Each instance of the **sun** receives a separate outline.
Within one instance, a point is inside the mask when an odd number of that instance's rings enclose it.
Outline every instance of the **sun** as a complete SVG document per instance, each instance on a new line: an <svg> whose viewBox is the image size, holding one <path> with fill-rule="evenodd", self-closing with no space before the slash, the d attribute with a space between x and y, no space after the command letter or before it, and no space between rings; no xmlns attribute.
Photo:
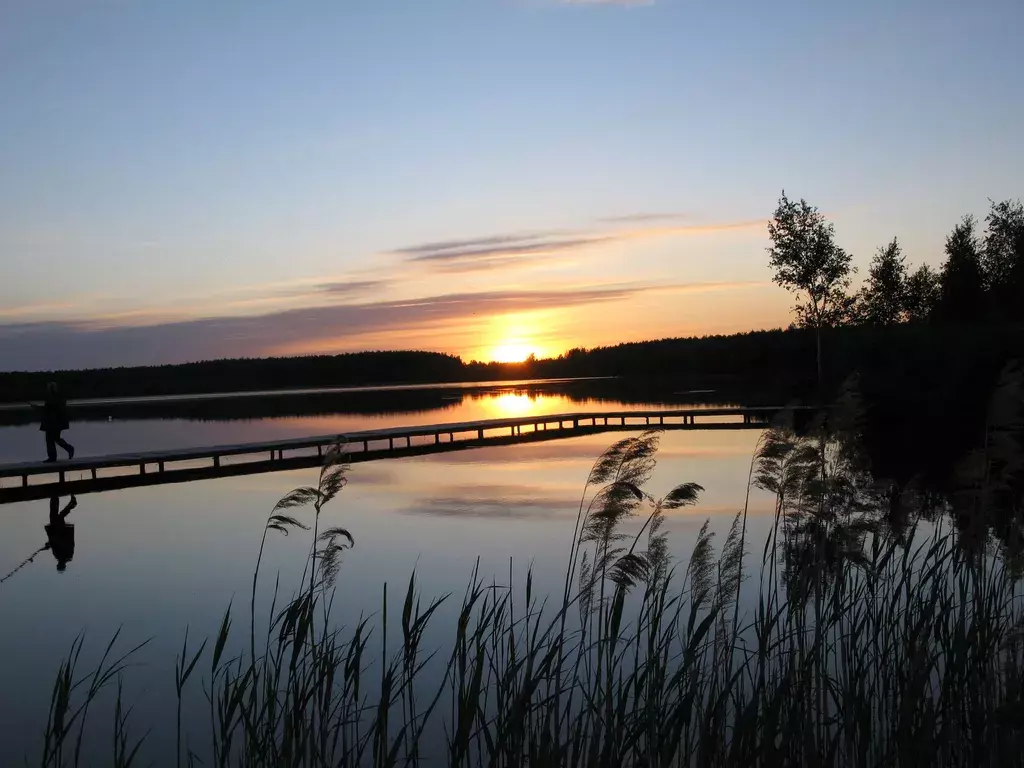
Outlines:
<svg viewBox="0 0 1024 768"><path fill-rule="evenodd" d="M533 356L540 358L546 350L543 341L547 328L538 313L521 313L517 314L493 316L489 319L489 328L481 335L483 359L498 363L511 364L523 363Z"/></svg>
<svg viewBox="0 0 1024 768"><path fill-rule="evenodd" d="M499 344L491 350L490 356L493 361L501 363L520 363L524 361L534 352L529 345L520 343L511 342Z"/></svg>

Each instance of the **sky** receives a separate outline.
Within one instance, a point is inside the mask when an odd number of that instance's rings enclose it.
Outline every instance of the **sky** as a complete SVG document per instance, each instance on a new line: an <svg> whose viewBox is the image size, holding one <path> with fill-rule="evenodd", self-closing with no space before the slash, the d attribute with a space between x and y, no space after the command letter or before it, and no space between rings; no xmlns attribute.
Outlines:
<svg viewBox="0 0 1024 768"><path fill-rule="evenodd" d="M940 264L944 237L963 214L985 215L989 199L1022 198L1024 173L1024 4L1017 0L760 1L376 0L223 0L0 0L0 370L42 370L377 349L431 349L482 360L510 360L632 340L723 333L788 325L792 298L770 281L766 223L782 190L816 204L835 224L838 244L851 252L862 274L877 248L897 236L911 264Z"/></svg>

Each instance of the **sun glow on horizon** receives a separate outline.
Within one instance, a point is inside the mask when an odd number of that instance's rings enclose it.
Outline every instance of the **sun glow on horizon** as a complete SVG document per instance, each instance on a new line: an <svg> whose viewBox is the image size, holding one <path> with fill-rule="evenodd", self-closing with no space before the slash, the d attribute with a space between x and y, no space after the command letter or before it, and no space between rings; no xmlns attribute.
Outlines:
<svg viewBox="0 0 1024 768"><path fill-rule="evenodd" d="M485 336L489 342L483 349L486 360L501 363L522 363L532 356L540 358L550 351L541 340L547 338L546 325L542 313L530 312L495 316L491 318L489 331Z"/></svg>
<svg viewBox="0 0 1024 768"><path fill-rule="evenodd" d="M524 343L514 342L510 342L501 344L491 349L490 355L490 359L496 362L503 363L519 363L523 362L532 354L536 354L534 350L528 345Z"/></svg>

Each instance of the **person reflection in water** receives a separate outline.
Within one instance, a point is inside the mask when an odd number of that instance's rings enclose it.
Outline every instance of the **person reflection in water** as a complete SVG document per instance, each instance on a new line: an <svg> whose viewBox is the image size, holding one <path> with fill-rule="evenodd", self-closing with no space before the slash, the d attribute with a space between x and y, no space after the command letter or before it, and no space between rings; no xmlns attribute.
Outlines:
<svg viewBox="0 0 1024 768"><path fill-rule="evenodd" d="M66 401L60 393L56 382L50 382L47 386L47 395L44 404L36 407L40 412L40 430L45 433L47 456L46 462L55 462L57 458L57 445L61 447L67 452L69 460L73 458L75 451L74 446L62 439L61 432L70 427Z"/></svg>
<svg viewBox="0 0 1024 768"><path fill-rule="evenodd" d="M43 549L49 549L57 561L57 572L65 572L68 563L73 559L75 547L74 525L66 522L66 517L78 505L74 494L62 511L59 505L59 496L53 495L50 500L49 522L45 527L47 541Z"/></svg>

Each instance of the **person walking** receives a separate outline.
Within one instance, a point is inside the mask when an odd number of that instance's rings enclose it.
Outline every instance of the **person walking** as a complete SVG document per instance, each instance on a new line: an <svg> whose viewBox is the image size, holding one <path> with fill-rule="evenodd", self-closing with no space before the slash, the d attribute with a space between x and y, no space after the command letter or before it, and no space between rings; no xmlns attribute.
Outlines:
<svg viewBox="0 0 1024 768"><path fill-rule="evenodd" d="M61 447L67 452L69 460L73 458L75 451L74 446L62 439L61 433L70 427L66 401L60 393L56 382L50 382L47 386L47 394L45 402L39 409L41 413L40 424L40 430L45 433L47 456L46 462L55 462L57 458L57 445Z"/></svg>

